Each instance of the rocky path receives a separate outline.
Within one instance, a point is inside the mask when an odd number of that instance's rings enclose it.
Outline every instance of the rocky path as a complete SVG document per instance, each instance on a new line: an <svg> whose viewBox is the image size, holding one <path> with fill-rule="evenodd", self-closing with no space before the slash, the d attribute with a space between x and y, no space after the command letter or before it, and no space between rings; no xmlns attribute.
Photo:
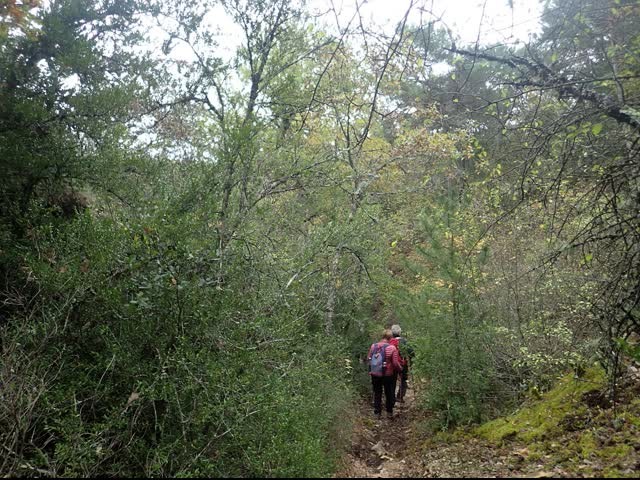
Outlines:
<svg viewBox="0 0 640 480"><path fill-rule="evenodd" d="M337 478L489 478L519 477L532 478L566 476L562 470L545 465L545 461L531 463L526 461L528 453L524 445L513 443L497 448L477 439L469 438L462 441L446 442L431 441L420 426L428 414L415 403L414 389L409 389L405 403L396 405L396 417L390 420L383 417L379 422L374 419L372 409L367 401L363 401L359 409L356 430L352 443L351 450L343 461L343 466L336 474Z"/></svg>
<svg viewBox="0 0 640 480"><path fill-rule="evenodd" d="M414 390L410 389L407 393L404 403L397 404L394 419L388 419L384 417L378 421L374 418L372 409L368 402L363 401L360 407L359 416L355 434L350 452L344 460L344 466L335 476L341 478L393 478L412 477L422 473L415 466L414 446L411 442L417 437L413 434L417 423L417 409L415 403Z"/></svg>

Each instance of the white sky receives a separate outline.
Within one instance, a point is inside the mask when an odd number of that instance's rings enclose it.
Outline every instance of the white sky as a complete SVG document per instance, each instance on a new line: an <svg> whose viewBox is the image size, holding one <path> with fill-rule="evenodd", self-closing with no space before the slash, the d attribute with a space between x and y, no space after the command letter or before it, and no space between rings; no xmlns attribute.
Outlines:
<svg viewBox="0 0 640 480"><path fill-rule="evenodd" d="M422 10L422 18L425 23L435 18L439 18L456 34L460 36L463 42L476 42L480 30L480 43L512 42L516 40L526 41L530 33L538 30L538 22L543 7L538 0L513 0L513 8L510 8L508 0L414 0L413 14L409 18L418 24ZM403 16L407 10L411 0L366 0L360 10L365 20L381 27L392 28ZM337 11L341 12L340 18L345 24L353 13L356 0L309 0L309 4L313 10L320 12L328 10L333 5Z"/></svg>
<svg viewBox="0 0 640 480"><path fill-rule="evenodd" d="M344 28L354 14L356 1L362 4L360 12L367 27L382 30L391 33L396 24L402 19L411 1L415 3L409 22L416 25L421 21L426 23L437 17L461 39L462 43L473 43L477 40L484 44L511 43L518 41L526 41L531 33L539 31L539 21L542 10L541 2L537 0L513 0L513 9L509 5L509 0L363 0L335 0L307 0L311 13L320 14L330 12L333 8L338 14L337 21L334 13L328 13L321 22L335 30L336 21L340 22L340 28ZM217 6L205 17L212 28L219 28L221 49L218 53L227 59L232 57L236 48L242 40L242 30L227 19L222 7ZM177 60L193 60L193 54L186 46L176 45L170 56Z"/></svg>

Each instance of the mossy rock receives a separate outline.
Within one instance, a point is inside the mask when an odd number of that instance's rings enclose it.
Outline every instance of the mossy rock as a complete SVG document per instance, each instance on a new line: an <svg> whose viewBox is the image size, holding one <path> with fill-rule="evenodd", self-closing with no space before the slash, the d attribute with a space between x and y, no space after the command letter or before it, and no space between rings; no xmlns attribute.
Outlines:
<svg viewBox="0 0 640 480"><path fill-rule="evenodd" d="M495 444L510 440L518 440L530 442L552 437L564 431L567 426L573 425L574 421L586 422L588 418L587 408L584 404L585 397L593 396L593 392L601 391L605 384L605 373L600 369L594 367L586 371L583 377L577 378L572 374L563 377L553 389L546 393L539 399L526 404L515 414L486 423L475 430L475 434Z"/></svg>
<svg viewBox="0 0 640 480"><path fill-rule="evenodd" d="M572 376L563 377L553 389L537 400L531 400L513 415L487 423L475 429L474 434L498 445L510 440L527 443L529 462L542 462L561 467L568 475L608 477L637 477L637 466L640 462L637 451L640 451L640 399L634 399L626 403L610 404L603 393L606 385L604 371L594 368L587 371L584 377L577 379Z"/></svg>

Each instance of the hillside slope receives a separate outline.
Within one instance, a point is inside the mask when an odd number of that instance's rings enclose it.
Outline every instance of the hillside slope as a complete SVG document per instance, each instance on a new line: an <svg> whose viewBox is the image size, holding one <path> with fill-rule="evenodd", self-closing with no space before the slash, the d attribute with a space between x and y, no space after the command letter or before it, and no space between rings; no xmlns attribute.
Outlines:
<svg viewBox="0 0 640 480"><path fill-rule="evenodd" d="M631 370L620 386L622 392L619 401L613 405L604 395L605 385L604 374L594 367L578 378L571 374L561 378L553 389L537 398L528 400L517 412L477 427L427 435L424 425L429 418L429 413L421 409L412 395L410 403L400 408L398 417L392 421L384 420L379 424L373 421L367 405L363 404L351 451L345 458L343 467L337 474L342 477L532 477L637 477L640 469L640 382L635 370Z"/></svg>

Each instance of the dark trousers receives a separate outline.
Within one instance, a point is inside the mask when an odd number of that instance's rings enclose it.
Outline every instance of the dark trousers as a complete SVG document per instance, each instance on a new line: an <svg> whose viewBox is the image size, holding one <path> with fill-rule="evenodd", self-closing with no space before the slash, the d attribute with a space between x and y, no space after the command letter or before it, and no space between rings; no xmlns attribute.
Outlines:
<svg viewBox="0 0 640 480"><path fill-rule="evenodd" d="M399 374L400 378L400 385L397 394L397 399L402 401L406 393L408 386L408 380L409 370L407 365L405 365L402 372Z"/></svg>
<svg viewBox="0 0 640 480"><path fill-rule="evenodd" d="M382 408L382 393L384 388L386 403L386 412L392 413L395 403L395 393L396 379L397 375L391 376L382 376L384 377L371 376L374 398L374 414L381 414Z"/></svg>

